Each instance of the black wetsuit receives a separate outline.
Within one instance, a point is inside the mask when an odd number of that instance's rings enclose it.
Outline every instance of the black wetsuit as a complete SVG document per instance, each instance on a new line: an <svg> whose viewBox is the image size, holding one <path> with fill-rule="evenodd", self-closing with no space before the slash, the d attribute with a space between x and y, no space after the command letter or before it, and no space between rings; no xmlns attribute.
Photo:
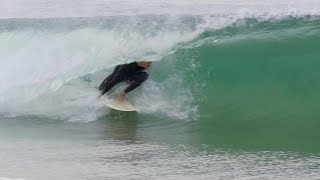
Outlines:
<svg viewBox="0 0 320 180"><path fill-rule="evenodd" d="M141 67L135 62L128 64L123 64L116 66L112 73L107 77L104 80L101 84L100 83L99 90L100 90L102 95L103 95L107 92L115 85L120 82L124 81L130 83L131 83L124 91L127 93L131 91L137 87L148 78L148 74L142 70L146 69L142 67Z"/></svg>

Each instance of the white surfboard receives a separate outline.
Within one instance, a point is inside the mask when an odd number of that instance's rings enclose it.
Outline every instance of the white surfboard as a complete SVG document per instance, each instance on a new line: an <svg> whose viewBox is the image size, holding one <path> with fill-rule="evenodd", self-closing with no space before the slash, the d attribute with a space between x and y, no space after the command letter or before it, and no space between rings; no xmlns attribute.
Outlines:
<svg viewBox="0 0 320 180"><path fill-rule="evenodd" d="M116 110L123 111L136 111L136 109L133 105L126 101L119 101L111 99L107 99L109 100L104 100L106 106Z"/></svg>

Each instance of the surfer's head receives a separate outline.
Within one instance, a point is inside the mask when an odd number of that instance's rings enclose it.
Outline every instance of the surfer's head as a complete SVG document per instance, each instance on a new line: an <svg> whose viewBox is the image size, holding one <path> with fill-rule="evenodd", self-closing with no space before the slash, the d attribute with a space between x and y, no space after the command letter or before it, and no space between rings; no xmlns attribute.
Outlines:
<svg viewBox="0 0 320 180"><path fill-rule="evenodd" d="M145 61L141 61L137 62L138 66L142 67L146 69L149 68L152 63L152 61L144 60Z"/></svg>

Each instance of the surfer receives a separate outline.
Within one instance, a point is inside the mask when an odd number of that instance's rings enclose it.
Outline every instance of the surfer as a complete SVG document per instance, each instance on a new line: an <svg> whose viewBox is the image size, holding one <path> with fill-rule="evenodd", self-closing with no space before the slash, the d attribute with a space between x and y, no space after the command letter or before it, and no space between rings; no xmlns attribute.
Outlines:
<svg viewBox="0 0 320 180"><path fill-rule="evenodd" d="M131 84L126 88L127 89L121 91L118 95L116 99L119 101L123 101L126 94L128 93L142 84L148 77L148 76L147 72L143 71L144 70L148 68L152 63L151 61L141 61L137 62L133 62L128 64L121 64L116 66L111 74L105 78L103 82L100 84L99 89L101 93L98 97L99 98L109 91L110 89L120 82L127 82Z"/></svg>

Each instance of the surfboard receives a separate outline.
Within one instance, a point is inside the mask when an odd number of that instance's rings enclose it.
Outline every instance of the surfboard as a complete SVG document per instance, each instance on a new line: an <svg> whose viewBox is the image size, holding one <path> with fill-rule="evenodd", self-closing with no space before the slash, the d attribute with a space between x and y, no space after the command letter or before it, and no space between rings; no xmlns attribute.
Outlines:
<svg viewBox="0 0 320 180"><path fill-rule="evenodd" d="M119 101L112 99L107 99L109 100L104 100L106 106L113 109L120 111L136 111L136 109L133 105L126 101Z"/></svg>
<svg viewBox="0 0 320 180"><path fill-rule="evenodd" d="M109 93L99 97L100 93L100 90L97 95L98 95L98 99L102 100L107 107L120 111L137 111L135 107L130 103L127 101L117 101L115 98L116 95L114 91L110 91ZM98 90L98 87L95 88Z"/></svg>

